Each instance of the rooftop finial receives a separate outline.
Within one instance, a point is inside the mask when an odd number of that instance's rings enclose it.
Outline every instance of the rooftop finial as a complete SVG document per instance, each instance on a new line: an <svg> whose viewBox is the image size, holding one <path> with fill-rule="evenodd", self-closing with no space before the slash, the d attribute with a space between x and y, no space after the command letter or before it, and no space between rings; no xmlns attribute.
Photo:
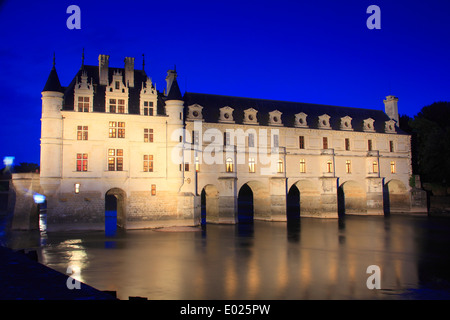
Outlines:
<svg viewBox="0 0 450 320"><path fill-rule="evenodd" d="M53 58L53 68L55 68L55 53L54 51Z"/></svg>
<svg viewBox="0 0 450 320"><path fill-rule="evenodd" d="M143 53L142 56L142 60L143 58L142 63L142 69L144 72L145 68L145 57Z"/></svg>
<svg viewBox="0 0 450 320"><path fill-rule="evenodd" d="M84 47L82 50L82 68L84 68L84 62L85 58L84 51Z"/></svg>

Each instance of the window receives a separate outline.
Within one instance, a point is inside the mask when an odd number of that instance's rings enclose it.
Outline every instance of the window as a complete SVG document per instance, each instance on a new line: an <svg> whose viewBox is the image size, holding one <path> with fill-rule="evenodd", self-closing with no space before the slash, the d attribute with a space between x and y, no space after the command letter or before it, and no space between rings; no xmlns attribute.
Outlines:
<svg viewBox="0 0 450 320"><path fill-rule="evenodd" d="M108 171L123 171L123 149L108 149Z"/></svg>
<svg viewBox="0 0 450 320"><path fill-rule="evenodd" d="M120 82L119 81L115 81L115 89L120 89Z"/></svg>
<svg viewBox="0 0 450 320"><path fill-rule="evenodd" d="M300 159L300 173L306 173L306 164L305 159Z"/></svg>
<svg viewBox="0 0 450 320"><path fill-rule="evenodd" d="M224 132L224 144L225 146L230 145L231 137L230 132Z"/></svg>
<svg viewBox="0 0 450 320"><path fill-rule="evenodd" d="M76 160L76 171L83 172L84 170L84 172L88 171L88 154L86 153L77 153Z"/></svg>
<svg viewBox="0 0 450 320"><path fill-rule="evenodd" d="M226 161L226 172L233 172L233 160L231 158L227 158Z"/></svg>
<svg viewBox="0 0 450 320"><path fill-rule="evenodd" d="M110 99L109 102L109 112L112 113L116 113L116 108L117 104L116 103L116 99Z"/></svg>
<svg viewBox="0 0 450 320"><path fill-rule="evenodd" d="M377 161L373 161L372 165L372 169L373 173L378 173L378 163Z"/></svg>
<svg viewBox="0 0 450 320"><path fill-rule="evenodd" d="M299 148L301 149L305 149L305 141L304 136L299 136Z"/></svg>
<svg viewBox="0 0 450 320"><path fill-rule="evenodd" d="M190 168L190 167L189 163L185 163L185 171L188 172L189 172Z"/></svg>
<svg viewBox="0 0 450 320"><path fill-rule="evenodd" d="M74 190L75 194L79 194L80 190L80 184L78 183L77 182L74 186Z"/></svg>
<svg viewBox="0 0 450 320"><path fill-rule="evenodd" d="M125 122L120 122L110 121L109 124L109 138L125 138Z"/></svg>
<svg viewBox="0 0 450 320"><path fill-rule="evenodd" d="M280 158L277 163L277 173L283 173L284 169L283 168L283 162Z"/></svg>
<svg viewBox="0 0 450 320"><path fill-rule="evenodd" d="M255 137L253 133L249 133L248 138L248 147L255 147L255 143L254 138Z"/></svg>
<svg viewBox="0 0 450 320"><path fill-rule="evenodd" d="M368 142L368 151L372 151L372 140L369 139Z"/></svg>
<svg viewBox="0 0 450 320"><path fill-rule="evenodd" d="M88 126L77 126L77 140L88 140Z"/></svg>
<svg viewBox="0 0 450 320"><path fill-rule="evenodd" d="M255 158L249 158L249 172L251 173L255 173Z"/></svg>
<svg viewBox="0 0 450 320"><path fill-rule="evenodd" d="M328 141L327 137L323 137L323 149L328 149Z"/></svg>
<svg viewBox="0 0 450 320"><path fill-rule="evenodd" d="M78 112L89 112L89 103L90 99L89 97L85 97L79 96L78 99Z"/></svg>
<svg viewBox="0 0 450 320"><path fill-rule="evenodd" d="M122 113L121 114L125 113L125 100L123 99L118 99L118 113Z"/></svg>
<svg viewBox="0 0 450 320"><path fill-rule="evenodd" d="M346 160L346 173L351 173L351 162L350 160Z"/></svg>
<svg viewBox="0 0 450 320"><path fill-rule="evenodd" d="M345 150L349 151L350 149L350 142L349 138L345 138Z"/></svg>
<svg viewBox="0 0 450 320"><path fill-rule="evenodd" d="M144 129L144 142L148 142L152 143L153 141L153 129L145 128Z"/></svg>
<svg viewBox="0 0 450 320"><path fill-rule="evenodd" d="M153 102L151 101L145 101L143 102L144 106L144 110L143 108L144 115L153 116Z"/></svg>
<svg viewBox="0 0 450 320"><path fill-rule="evenodd" d="M195 158L195 171L197 172L201 171L198 169L200 169L199 158L197 155Z"/></svg>
<svg viewBox="0 0 450 320"><path fill-rule="evenodd" d="M153 155L144 155L143 158L143 171L146 172L153 172Z"/></svg>
<svg viewBox="0 0 450 320"><path fill-rule="evenodd" d="M275 134L274 136L273 134L273 148L278 148L279 146L279 135Z"/></svg>
<svg viewBox="0 0 450 320"><path fill-rule="evenodd" d="M327 162L327 173L331 173L333 170L332 166L332 162L333 161L329 160Z"/></svg>
<svg viewBox="0 0 450 320"><path fill-rule="evenodd" d="M192 144L197 145L198 147L199 143L199 132L195 130L192 133Z"/></svg>
<svg viewBox="0 0 450 320"><path fill-rule="evenodd" d="M156 195L156 186L157 185L153 184L151 186L151 195L154 196Z"/></svg>
<svg viewBox="0 0 450 320"><path fill-rule="evenodd" d="M389 141L389 148L390 152L394 152L394 141Z"/></svg>
<svg viewBox="0 0 450 320"><path fill-rule="evenodd" d="M391 173L394 174L396 173L396 168L395 161L391 161L390 163Z"/></svg>

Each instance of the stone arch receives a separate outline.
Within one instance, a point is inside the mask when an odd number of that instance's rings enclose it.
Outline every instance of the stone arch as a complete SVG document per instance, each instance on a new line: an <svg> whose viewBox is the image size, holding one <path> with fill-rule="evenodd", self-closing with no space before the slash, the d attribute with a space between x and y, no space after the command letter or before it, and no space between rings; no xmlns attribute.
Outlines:
<svg viewBox="0 0 450 320"><path fill-rule="evenodd" d="M338 190L338 215L341 217L347 214L367 214L367 198L366 193L363 186L359 183L353 180L349 180L341 184Z"/></svg>
<svg viewBox="0 0 450 320"><path fill-rule="evenodd" d="M125 229L126 227L126 206L127 196L125 191L119 188L112 188L105 193L105 233L108 235L114 235L117 227Z"/></svg>
<svg viewBox="0 0 450 320"><path fill-rule="evenodd" d="M238 196L238 222L239 220L239 205L242 204L242 200L246 198L246 194L250 194L246 188L249 188L251 192L252 210L253 219L258 220L265 220L270 219L271 215L271 198L268 185L260 181L253 180L243 184L239 189Z"/></svg>
<svg viewBox="0 0 450 320"><path fill-rule="evenodd" d="M410 212L410 194L404 183L401 180L393 179L383 185L383 197L384 211L385 213L398 212Z"/></svg>
<svg viewBox="0 0 450 320"><path fill-rule="evenodd" d="M207 184L202 190L201 195L201 206L202 224L211 223L219 223L219 192L217 187L211 184Z"/></svg>
<svg viewBox="0 0 450 320"><path fill-rule="evenodd" d="M289 189L287 197L288 213L295 213L292 211L299 211L299 217L309 217L316 216L320 215L321 211L321 198L320 191L318 187L313 181L309 180L302 179L297 181L293 183ZM298 189L298 204L294 203L296 201L297 193L294 189Z"/></svg>

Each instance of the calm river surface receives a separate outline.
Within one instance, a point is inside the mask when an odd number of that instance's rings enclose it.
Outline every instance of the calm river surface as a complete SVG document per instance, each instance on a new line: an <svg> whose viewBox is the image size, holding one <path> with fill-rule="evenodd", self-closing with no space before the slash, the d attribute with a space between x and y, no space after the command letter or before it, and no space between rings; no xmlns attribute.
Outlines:
<svg viewBox="0 0 450 320"><path fill-rule="evenodd" d="M389 217L349 216L342 220L302 218L299 224L291 226L283 222L263 222L255 221L253 225L207 225L203 231L170 232L147 230L119 232L115 237L106 237L102 232L30 233L12 233L2 242L13 249L26 248L38 248L40 262L63 273L71 266L78 266L80 270L79 280L98 289L117 291L118 299L127 299L131 296L146 297L150 299L368 299L450 299L450 218L433 218L425 216L393 215ZM381 289L369 290L366 283L370 275L366 269L372 265L379 266L381 273Z"/></svg>

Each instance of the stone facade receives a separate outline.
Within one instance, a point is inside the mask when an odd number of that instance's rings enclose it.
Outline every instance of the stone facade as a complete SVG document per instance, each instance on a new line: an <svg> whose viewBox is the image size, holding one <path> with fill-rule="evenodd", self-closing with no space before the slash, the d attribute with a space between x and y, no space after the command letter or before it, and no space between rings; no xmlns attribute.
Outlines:
<svg viewBox="0 0 450 320"><path fill-rule="evenodd" d="M125 68L109 68L109 56L99 55L99 67L82 65L69 87L61 87L54 66L42 94L41 168L38 190L47 197L47 230L72 229L104 229L106 203L108 195L114 198L118 224L126 229L147 228L175 225L190 226L201 224L202 211L209 223L237 223L241 190L245 185L251 189L253 219L285 222L289 211L287 204L295 196L294 206L302 217L336 218L341 214L381 215L391 211L410 212L411 206L409 180L412 173L410 138L396 126L398 119L397 97L389 96L384 101L387 113L370 110L290 103L284 102L185 93L184 98L179 91L176 71L168 70L167 91L161 94L143 70L134 70L134 58L125 58ZM16 189L21 190L20 180L15 179ZM15 211L23 211L18 204Z"/></svg>

